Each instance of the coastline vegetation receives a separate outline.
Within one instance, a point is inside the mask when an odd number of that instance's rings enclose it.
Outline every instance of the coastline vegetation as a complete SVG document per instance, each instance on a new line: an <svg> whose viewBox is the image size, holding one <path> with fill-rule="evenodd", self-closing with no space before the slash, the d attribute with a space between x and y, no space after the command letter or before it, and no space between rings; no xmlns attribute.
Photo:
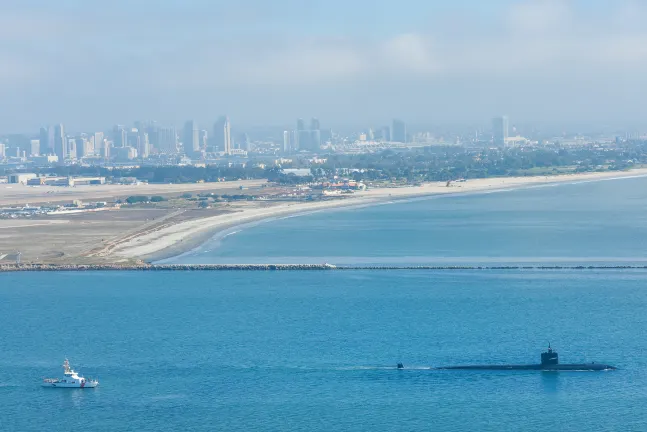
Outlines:
<svg viewBox="0 0 647 432"><path fill-rule="evenodd" d="M109 179L130 177L151 183L171 183L216 182L226 180L263 179L284 185L295 185L333 179L337 176L343 176L358 181L393 181L409 183L512 176L537 176L588 172L617 171L635 168L647 163L647 141L629 141L611 146L591 145L580 147L563 147L558 144L540 147L487 148L468 148L456 146L433 146L411 149L381 151L376 153L354 154L334 154L322 155L319 159L326 162L317 164L313 163L307 154L295 154L289 162L276 165L266 158L258 158L232 165L182 166L142 166L130 168L73 165L31 169L40 174L49 174L61 176L103 176ZM284 168L309 168L311 175L299 176L283 173Z"/></svg>

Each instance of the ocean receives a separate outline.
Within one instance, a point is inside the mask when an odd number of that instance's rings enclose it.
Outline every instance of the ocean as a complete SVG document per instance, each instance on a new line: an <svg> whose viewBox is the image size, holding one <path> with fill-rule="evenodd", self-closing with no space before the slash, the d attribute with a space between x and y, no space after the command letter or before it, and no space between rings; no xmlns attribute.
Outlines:
<svg viewBox="0 0 647 432"><path fill-rule="evenodd" d="M354 431L438 430L447 431L555 430L646 431L647 331L647 269L625 270L431 270L287 272L168 272L26 273L0 274L0 431L78 430L113 431L243 430ZM236 235L221 236L176 260L180 262L254 262L258 260L348 263L556 263L607 262L617 264L646 262L647 179L623 179L476 195L426 199L281 219L237 229ZM535 363L550 341L563 362L605 362L620 368L610 372L436 371L429 367L473 363ZM97 377L101 384L96 390L41 389L40 378L60 375L65 356L85 377ZM403 362L407 369L396 370L396 362Z"/></svg>

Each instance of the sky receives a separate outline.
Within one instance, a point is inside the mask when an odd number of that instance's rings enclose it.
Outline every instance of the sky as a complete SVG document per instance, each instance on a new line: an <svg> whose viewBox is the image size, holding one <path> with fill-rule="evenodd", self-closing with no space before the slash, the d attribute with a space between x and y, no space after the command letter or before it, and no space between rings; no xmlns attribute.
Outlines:
<svg viewBox="0 0 647 432"><path fill-rule="evenodd" d="M219 116L226 113L236 125L292 125L297 117L319 117L323 126L360 124L382 125L397 117L414 124L487 124L494 115L507 114L513 122L612 124L620 127L647 123L647 1L631 0L101 0L0 0L0 132L29 132L45 124L64 122L68 129L88 131L143 119L178 125L191 118L208 127Z"/></svg>

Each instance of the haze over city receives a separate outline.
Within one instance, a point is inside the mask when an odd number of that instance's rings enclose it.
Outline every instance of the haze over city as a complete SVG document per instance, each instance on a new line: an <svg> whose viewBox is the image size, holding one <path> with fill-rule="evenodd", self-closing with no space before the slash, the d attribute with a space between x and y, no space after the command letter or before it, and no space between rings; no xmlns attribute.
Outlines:
<svg viewBox="0 0 647 432"><path fill-rule="evenodd" d="M644 126L647 115L644 105L647 64L647 33L643 24L647 16L647 5L638 1L499 0L446 2L435 0L365 1L318 0L304 3L292 0L262 1L116 1L107 2L26 0L2 2L0 6L0 34L5 43L0 45L0 131L7 133L31 132L46 124L64 123L69 130L105 130L115 124L146 118L180 126L188 117L207 125L224 112L238 125L292 125L296 117L320 117L329 125L387 124L396 116L412 124L488 124L494 113L513 113L518 122L558 125L612 125L617 127Z"/></svg>

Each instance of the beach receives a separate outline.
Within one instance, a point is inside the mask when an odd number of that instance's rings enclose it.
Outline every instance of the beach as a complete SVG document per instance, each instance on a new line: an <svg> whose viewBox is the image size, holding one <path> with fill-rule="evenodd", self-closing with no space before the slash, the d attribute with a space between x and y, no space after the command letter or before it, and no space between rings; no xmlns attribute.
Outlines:
<svg viewBox="0 0 647 432"><path fill-rule="evenodd" d="M372 189L357 192L347 197L314 202L290 203L279 203L262 207L251 205L239 208L234 212L185 221L130 237L125 241L121 241L110 250L109 256L113 261L138 259L148 261L154 261L178 255L197 247L222 230L265 219L281 217L302 213L346 207L371 205L383 202L446 194L484 193L504 190L564 183L609 180L632 177L647 176L647 168L620 172L603 172L534 177L512 177L477 179L451 183L441 182L428 183L418 186Z"/></svg>

